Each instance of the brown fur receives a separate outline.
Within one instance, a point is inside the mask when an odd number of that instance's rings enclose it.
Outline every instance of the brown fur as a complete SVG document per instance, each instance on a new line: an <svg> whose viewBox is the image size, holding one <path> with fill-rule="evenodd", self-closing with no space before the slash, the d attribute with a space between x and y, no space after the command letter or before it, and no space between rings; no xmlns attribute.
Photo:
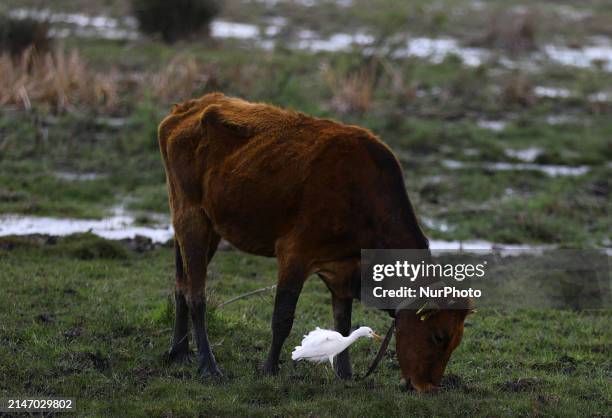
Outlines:
<svg viewBox="0 0 612 418"><path fill-rule="evenodd" d="M184 275L177 275L177 295L183 295L190 305L202 298L207 267L221 236L239 249L257 255L276 257L278 261L278 289L273 325L273 345L265 369L274 373L282 344L291 327L297 297L305 280L315 272L323 279L333 294L337 326L344 329L350 320L350 303L346 302L358 297L360 252L361 248L428 248L428 243L418 224L406 193L400 165L389 148L367 129L312 117L265 104L249 102L215 93L176 106L159 126L159 141L167 175L169 198L178 251L182 256Z"/></svg>

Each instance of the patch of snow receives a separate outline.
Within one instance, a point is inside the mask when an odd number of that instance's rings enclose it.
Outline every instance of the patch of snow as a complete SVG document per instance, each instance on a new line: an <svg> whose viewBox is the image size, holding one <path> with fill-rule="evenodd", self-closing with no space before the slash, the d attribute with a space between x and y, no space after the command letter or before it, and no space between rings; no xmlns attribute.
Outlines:
<svg viewBox="0 0 612 418"><path fill-rule="evenodd" d="M227 38L250 39L259 37L259 30L257 26L249 24L239 23L220 20L214 20L211 24L210 28L211 32L211 36L218 38Z"/></svg>
<svg viewBox="0 0 612 418"><path fill-rule="evenodd" d="M436 230L441 232L445 232L450 231L454 228L445 221L441 220L437 220L432 218L426 217L421 217L420 220L422 223L430 229Z"/></svg>
<svg viewBox="0 0 612 418"><path fill-rule="evenodd" d="M106 16L89 16L84 14L72 13L56 13L46 9L37 10L33 9L16 9L9 12L9 16L19 19L25 19L27 18L39 21L45 21L51 23L61 23L84 27L90 26L102 29L113 29L119 27L120 23L118 19L113 18ZM130 17L126 17L120 21L125 26L134 28L137 26L136 21Z"/></svg>
<svg viewBox="0 0 612 418"><path fill-rule="evenodd" d="M69 181L90 181L106 177L104 174L97 173L93 172L86 173L66 172L55 172L55 176L61 179Z"/></svg>
<svg viewBox="0 0 612 418"><path fill-rule="evenodd" d="M71 36L89 37L118 40L134 40L139 38L136 21L133 17L113 18L106 16L91 16L75 13L53 13L49 10L17 9L10 12L11 16L18 18L29 18L49 22L54 26L49 30L52 36L63 38ZM592 37L592 44L581 48L572 48L550 44L543 46L543 52L534 54L528 60L514 60L504 56L499 57L501 64L509 68L533 67L538 59L547 59L563 65L587 68L599 61L605 71L612 71L612 44L607 37ZM491 57L494 52L484 48L462 47L457 39L420 37L408 38L408 34L400 34L395 38L406 44L392 53L396 58L413 57L427 59L435 63L440 63L450 55L456 55L468 66L478 66ZM270 50L274 46L273 42L262 38L264 36L271 38L278 36L282 27L288 23L285 17L270 17L268 26L260 30L256 25L218 20L211 22L211 35L217 38L256 39L261 48ZM333 52L348 50L355 45L367 46L375 42L373 37L363 32L349 33L337 33L325 39L312 30L303 30L298 33L299 41L293 46L299 49ZM298 0L299 4L309 7L315 6L318 2L314 0ZM346 6L352 4L352 0L336 0L337 5ZM273 6L280 0L262 0L267 4ZM551 97L548 90L542 90L543 97ZM372 53L371 48L364 48L364 54Z"/></svg>
<svg viewBox="0 0 612 418"><path fill-rule="evenodd" d="M114 128L120 128L126 125L127 121L127 118L119 117L96 117L95 122L99 125L103 125Z"/></svg>
<svg viewBox="0 0 612 418"><path fill-rule="evenodd" d="M453 160L443 160L442 164L449 169L459 169L470 168L485 169L493 171L539 171L551 177L570 176L580 176L585 174L591 169L587 166L574 166L548 165L529 163L486 162L482 163L471 163Z"/></svg>
<svg viewBox="0 0 612 418"><path fill-rule="evenodd" d="M553 87L539 86L535 86L534 91L535 95L539 97L554 98L567 98L572 96L572 93L568 89L562 88Z"/></svg>
<svg viewBox="0 0 612 418"><path fill-rule="evenodd" d="M429 240L431 250L440 252L449 251L459 251L472 252L491 251L498 252L502 255L509 256L514 255L518 255L522 253L528 253L541 252L556 248L552 245L539 245L517 244L501 244L483 240L454 241L436 240Z"/></svg>
<svg viewBox="0 0 612 418"><path fill-rule="evenodd" d="M291 2L305 7L313 7L319 5L316 3L322 3L317 0L291 0ZM269 7L273 7L278 5L280 3L284 2L288 2L288 0L254 0L257 2L262 3ZM353 0L335 0L336 4L341 7L348 7L353 4Z"/></svg>
<svg viewBox="0 0 612 418"><path fill-rule="evenodd" d="M320 51L333 52L341 51L350 49L354 45L362 45L360 46L371 44L374 40L373 36L363 33L350 34L342 33L333 34L329 39L322 39L316 38L316 33L309 31L300 31L300 41L296 44L296 48L318 52Z"/></svg>
<svg viewBox="0 0 612 418"><path fill-rule="evenodd" d="M489 120L478 120L477 123L478 126L484 129L488 129L494 131L501 131L505 129L507 125L507 121Z"/></svg>
<svg viewBox="0 0 612 418"><path fill-rule="evenodd" d="M410 38L407 42L405 48L394 51L395 58L412 57L426 58L435 63L440 63L450 55L453 54L459 56L466 65L471 66L479 66L489 55L485 49L477 48L461 47L456 39L446 38L437 38L418 37Z"/></svg>
<svg viewBox="0 0 612 418"><path fill-rule="evenodd" d="M594 102L601 102L603 103L612 101L612 93L603 91L595 93L594 93L588 96L589 101Z"/></svg>
<svg viewBox="0 0 612 418"><path fill-rule="evenodd" d="M506 155L511 157L516 158L524 162L532 162L542 153L542 149L535 147L530 147L530 148L514 150L516 149L506 149L505 152Z"/></svg>
<svg viewBox="0 0 612 418"><path fill-rule="evenodd" d="M557 8L559 15L569 20L574 21L579 21L583 20L592 16L592 13L589 11L579 10L573 7L566 5L559 5Z"/></svg>
<svg viewBox="0 0 612 418"><path fill-rule="evenodd" d="M545 45L543 49L545 54L549 59L557 62L563 65L584 68L590 67L596 62L600 62L606 71L612 71L612 46L608 40L603 41L599 41L595 44L581 48L572 48L553 45Z"/></svg>
<svg viewBox="0 0 612 418"><path fill-rule="evenodd" d="M36 10L32 9L17 9L9 12L9 16L19 19L24 19L28 18L33 20L49 22L51 24L63 24L73 26L73 28L50 28L49 32L50 36L61 38L73 35L81 37L92 37L115 40L130 39L136 39L140 36L136 30L137 24L134 18L128 17L117 19L106 16L91 16L75 13L54 13L47 9Z"/></svg>

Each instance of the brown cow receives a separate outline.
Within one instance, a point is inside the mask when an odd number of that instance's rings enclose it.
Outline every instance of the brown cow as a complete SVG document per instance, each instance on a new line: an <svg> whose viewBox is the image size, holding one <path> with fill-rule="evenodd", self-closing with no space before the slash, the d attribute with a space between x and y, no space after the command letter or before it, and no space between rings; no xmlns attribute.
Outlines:
<svg viewBox="0 0 612 418"><path fill-rule="evenodd" d="M205 306L204 293L207 267L222 237L244 252L278 258L278 280L272 324L272 344L262 372L276 374L282 346L292 327L296 304L305 280L316 273L330 289L336 330L346 336L351 329L352 298L359 297L360 275L360 248L393 248L426 249L429 244L419 226L406 193L400 165L389 148L368 130L312 117L265 104L249 102L215 93L176 106L159 126L159 143L165 165L176 247L176 320L170 359L181 360L188 356L188 316L190 312L195 332L201 375L220 376L209 342L205 325ZM419 390L428 390L438 384L451 353L461 340L467 309L452 310L443 309L426 321L419 321L414 311L402 310L397 314L397 351L403 377ZM339 377L348 378L352 374L348 351L337 357L336 368Z"/></svg>

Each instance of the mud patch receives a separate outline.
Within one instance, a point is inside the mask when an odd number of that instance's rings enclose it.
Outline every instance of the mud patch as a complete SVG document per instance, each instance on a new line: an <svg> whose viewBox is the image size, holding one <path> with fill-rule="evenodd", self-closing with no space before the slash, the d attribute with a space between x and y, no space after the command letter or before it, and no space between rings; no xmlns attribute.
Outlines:
<svg viewBox="0 0 612 418"><path fill-rule="evenodd" d="M118 242L109 241L90 233L76 234L61 238L58 242L54 249L57 252L68 255L81 260L104 259L124 259L128 258L128 254L126 248Z"/></svg>
<svg viewBox="0 0 612 418"><path fill-rule="evenodd" d="M33 235L22 236L14 235L4 236L0 237L0 250L11 251L16 249L25 248L29 249L41 247L41 246L53 244L57 242L57 238L42 234L31 234Z"/></svg>

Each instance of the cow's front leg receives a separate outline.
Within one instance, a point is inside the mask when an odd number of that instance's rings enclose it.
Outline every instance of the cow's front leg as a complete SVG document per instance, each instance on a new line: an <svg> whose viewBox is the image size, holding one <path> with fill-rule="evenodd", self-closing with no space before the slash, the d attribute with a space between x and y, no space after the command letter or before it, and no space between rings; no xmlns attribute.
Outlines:
<svg viewBox="0 0 612 418"><path fill-rule="evenodd" d="M279 268L279 281L276 292L274 310L272 320L272 342L267 359L262 368L262 372L269 375L277 373L279 360L282 347L291 330L293 324L296 306L304 281L304 275L300 269L293 268L288 271L281 271L285 269Z"/></svg>
<svg viewBox="0 0 612 418"><path fill-rule="evenodd" d="M344 336L348 336L350 334L352 310L352 298L339 298L332 294L332 304L335 326L335 330ZM350 379L352 376L352 370L349 355L349 350L348 348L336 356L335 369L337 375L342 379Z"/></svg>

